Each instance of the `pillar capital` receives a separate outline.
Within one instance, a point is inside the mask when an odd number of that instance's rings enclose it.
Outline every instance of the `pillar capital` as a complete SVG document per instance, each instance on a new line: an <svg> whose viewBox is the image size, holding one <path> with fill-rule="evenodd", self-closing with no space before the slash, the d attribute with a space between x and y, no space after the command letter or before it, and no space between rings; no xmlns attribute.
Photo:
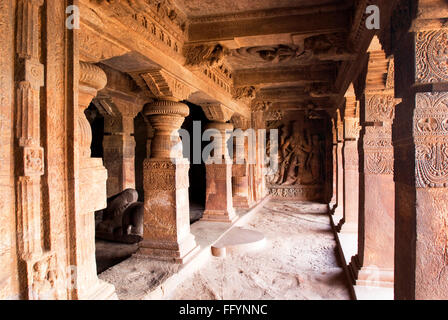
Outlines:
<svg viewBox="0 0 448 320"><path fill-rule="evenodd" d="M243 116L238 114L234 114L231 119L232 124L233 124L235 129L237 129L246 130L250 128L251 121Z"/></svg>
<svg viewBox="0 0 448 320"><path fill-rule="evenodd" d="M148 70L130 73L138 85L144 90L148 90L158 99L177 101L187 100L193 92L198 91L186 82L167 71L160 68L155 68Z"/></svg>
<svg viewBox="0 0 448 320"><path fill-rule="evenodd" d="M84 110L89 106L93 99L97 94L97 92L105 87L107 83L107 77L105 72L99 67L91 63L84 62L80 61L79 66L79 104Z"/></svg>
<svg viewBox="0 0 448 320"><path fill-rule="evenodd" d="M207 104L202 104L201 106L205 114L208 119L214 122L218 122L225 123L229 121L232 117L234 113L231 109L220 103L205 103Z"/></svg>
<svg viewBox="0 0 448 320"><path fill-rule="evenodd" d="M151 154L152 158L163 158L167 159L172 158L182 158L182 148L177 148L180 150L173 150L173 148L180 143L180 140L178 132L185 119L185 117L189 115L189 110L188 106L180 102L169 100L160 99L146 105L143 110L143 113L146 117L155 131L154 138L152 142L152 147Z"/></svg>

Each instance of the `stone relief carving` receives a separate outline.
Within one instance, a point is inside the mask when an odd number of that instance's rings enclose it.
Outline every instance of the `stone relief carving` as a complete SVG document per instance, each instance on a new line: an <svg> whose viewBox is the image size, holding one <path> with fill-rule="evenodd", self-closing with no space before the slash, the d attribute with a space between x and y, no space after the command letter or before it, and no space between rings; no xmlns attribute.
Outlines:
<svg viewBox="0 0 448 320"><path fill-rule="evenodd" d="M228 54L229 50L219 44L214 45L205 45L185 46L183 50L184 55L186 60L185 61L185 66L196 66L205 65L211 67L222 64L224 57Z"/></svg>
<svg viewBox="0 0 448 320"><path fill-rule="evenodd" d="M418 93L416 97L416 109L414 113L414 136L416 148L416 183L418 187L448 187L448 93Z"/></svg>
<svg viewBox="0 0 448 320"><path fill-rule="evenodd" d="M279 144L279 160L278 158L279 167L278 171L268 175L267 180L272 185L278 186L313 185L318 185L322 183L323 179L323 155L322 140L318 134L311 134L309 127L301 128L300 122L286 122L281 125L281 132ZM268 152L269 150L269 142L268 144Z"/></svg>
<svg viewBox="0 0 448 320"><path fill-rule="evenodd" d="M339 60L345 56L351 59L352 52L347 44L347 35L343 33L334 33L332 34L327 34L319 35L311 37L305 39L304 44L304 49L312 52L314 56L320 60Z"/></svg>
<svg viewBox="0 0 448 320"><path fill-rule="evenodd" d="M438 31L421 32L417 33L416 40L416 81L419 83L428 83L448 81L448 30L436 30Z"/></svg>
<svg viewBox="0 0 448 320"><path fill-rule="evenodd" d="M31 291L30 298L36 300L44 300L57 299L63 297L60 291L63 287L57 282L64 281L62 278L63 275L59 272L59 268L56 259L56 255L48 253L43 255L43 258L38 261L34 262L32 269L33 274L31 287Z"/></svg>
<svg viewBox="0 0 448 320"><path fill-rule="evenodd" d="M266 112L272 107L272 102L266 101L256 101L252 103L251 106L252 111L255 112L261 111Z"/></svg>
<svg viewBox="0 0 448 320"><path fill-rule="evenodd" d="M312 58L312 51L304 50L303 46L291 45L277 45L275 46L264 46L246 47L237 49L232 52L232 56L240 61L247 61L251 63L255 61L274 64L290 62L299 63L310 61Z"/></svg>
<svg viewBox="0 0 448 320"><path fill-rule="evenodd" d="M239 100L251 100L255 98L256 94L256 88L252 86L246 86L248 87L244 87L234 88L233 97L234 99Z"/></svg>
<svg viewBox="0 0 448 320"><path fill-rule="evenodd" d="M395 103L396 105L395 98L391 95L374 95L367 98L366 105L366 119L369 121L382 121L391 122L394 117Z"/></svg>

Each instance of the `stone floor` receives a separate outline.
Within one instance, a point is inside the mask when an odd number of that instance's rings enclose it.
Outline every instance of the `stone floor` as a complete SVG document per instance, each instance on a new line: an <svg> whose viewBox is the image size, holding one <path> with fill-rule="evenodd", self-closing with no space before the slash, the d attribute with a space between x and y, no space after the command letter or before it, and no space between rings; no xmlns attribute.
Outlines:
<svg viewBox="0 0 448 320"><path fill-rule="evenodd" d="M267 245L262 249L257 251L230 255L224 258L211 257L202 268L186 278L168 298L173 299L283 299L351 299L343 270L337 263L336 244L325 205L309 203L270 201L243 227L264 233L267 239Z"/></svg>

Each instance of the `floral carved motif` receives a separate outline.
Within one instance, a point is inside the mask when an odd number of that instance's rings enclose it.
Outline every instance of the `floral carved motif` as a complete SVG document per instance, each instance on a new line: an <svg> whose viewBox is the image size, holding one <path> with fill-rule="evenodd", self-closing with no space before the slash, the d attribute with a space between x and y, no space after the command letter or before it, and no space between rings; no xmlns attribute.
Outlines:
<svg viewBox="0 0 448 320"><path fill-rule="evenodd" d="M416 185L421 188L430 187L448 187L448 93L418 93L416 96L416 109L414 113L414 131L416 162Z"/></svg>
<svg viewBox="0 0 448 320"><path fill-rule="evenodd" d="M421 32L416 34L416 82L421 83L428 83L448 81L448 30L439 30L435 31Z"/></svg>

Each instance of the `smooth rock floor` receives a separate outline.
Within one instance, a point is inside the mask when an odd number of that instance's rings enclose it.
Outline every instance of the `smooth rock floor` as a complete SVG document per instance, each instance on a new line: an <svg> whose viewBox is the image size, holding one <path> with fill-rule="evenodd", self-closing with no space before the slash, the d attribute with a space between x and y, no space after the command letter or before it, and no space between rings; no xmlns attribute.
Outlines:
<svg viewBox="0 0 448 320"><path fill-rule="evenodd" d="M338 264L337 257L336 244L325 205L299 202L271 201L264 206L243 228L261 231L267 238L267 245L259 251L241 254L233 254L223 258L212 257L201 269L184 280L168 298L173 299L235 299L240 300L257 299L351 299L343 270Z"/></svg>

